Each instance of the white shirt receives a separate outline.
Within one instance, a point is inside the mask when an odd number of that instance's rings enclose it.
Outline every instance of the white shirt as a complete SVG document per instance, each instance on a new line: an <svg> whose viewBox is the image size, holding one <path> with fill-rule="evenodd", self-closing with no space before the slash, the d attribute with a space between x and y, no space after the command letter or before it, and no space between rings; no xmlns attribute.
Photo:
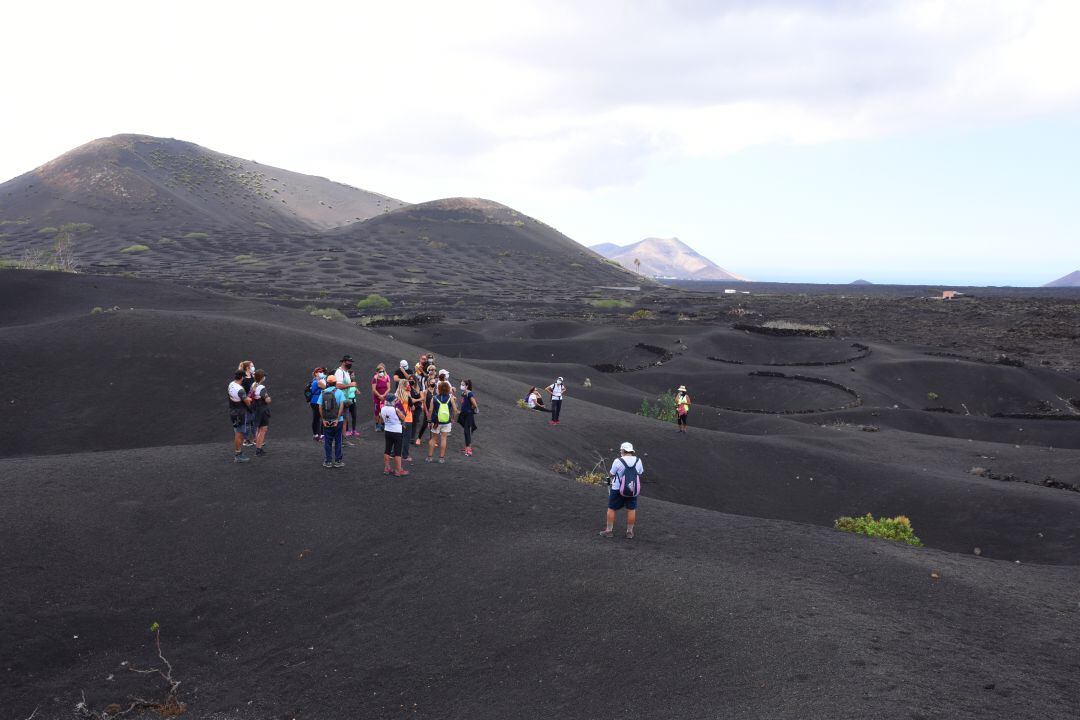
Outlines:
<svg viewBox="0 0 1080 720"><path fill-rule="evenodd" d="M240 382L233 380L228 387L228 392L230 401L238 403L243 402L247 394Z"/></svg>
<svg viewBox="0 0 1080 720"><path fill-rule="evenodd" d="M527 406L530 408L535 408L539 397L539 392L534 392L529 394L527 401Z"/></svg>
<svg viewBox="0 0 1080 720"><path fill-rule="evenodd" d="M639 488L643 471L643 463L638 457L631 455L615 459L608 473L614 477L611 486L612 489L618 491L622 489L623 477L627 468L623 463L624 459L626 464L632 467L636 466L639 482Z"/></svg>
<svg viewBox="0 0 1080 720"><path fill-rule="evenodd" d="M556 382L550 386L552 398L554 400L561 400L563 393L565 389L565 384Z"/></svg>
<svg viewBox="0 0 1080 720"><path fill-rule="evenodd" d="M401 433L403 429L400 419L392 403L386 403L379 412L384 425L384 432Z"/></svg>
<svg viewBox="0 0 1080 720"><path fill-rule="evenodd" d="M343 385L350 384L352 381L350 373L343 367L339 367L335 373L338 387L344 390L348 388L342 388Z"/></svg>

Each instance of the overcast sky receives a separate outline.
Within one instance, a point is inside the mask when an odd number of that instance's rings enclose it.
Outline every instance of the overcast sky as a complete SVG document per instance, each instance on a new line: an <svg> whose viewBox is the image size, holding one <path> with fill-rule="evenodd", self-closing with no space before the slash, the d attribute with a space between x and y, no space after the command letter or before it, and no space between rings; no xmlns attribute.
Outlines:
<svg viewBox="0 0 1080 720"><path fill-rule="evenodd" d="M1042 284L1080 266L1080 0L911 0L713 0L279 3L275 2L102 2L8 2L0 12L4 77L0 118L0 179L12 178L90 139L126 132L175 137L267 164L317 174L411 201L463 195L493 198L543 220L585 244L634 242L646 236L677 236L730 271L761 280Z"/></svg>

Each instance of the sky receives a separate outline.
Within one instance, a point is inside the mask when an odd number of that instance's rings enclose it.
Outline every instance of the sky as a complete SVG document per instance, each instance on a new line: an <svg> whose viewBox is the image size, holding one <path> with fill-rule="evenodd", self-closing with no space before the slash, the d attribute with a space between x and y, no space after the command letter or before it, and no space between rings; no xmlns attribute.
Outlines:
<svg viewBox="0 0 1080 720"><path fill-rule="evenodd" d="M38 2L5 5L0 59L5 75L0 111L0 180L17 176L91 139L128 132L178 138L262 163L327 177L412 202L452 196L486 196L540 219L584 244L628 244L649 236L678 237L731 272L761 281L1039 285L1080 268L1080 131L1080 3L1075 0L635 0L454 2Z"/></svg>

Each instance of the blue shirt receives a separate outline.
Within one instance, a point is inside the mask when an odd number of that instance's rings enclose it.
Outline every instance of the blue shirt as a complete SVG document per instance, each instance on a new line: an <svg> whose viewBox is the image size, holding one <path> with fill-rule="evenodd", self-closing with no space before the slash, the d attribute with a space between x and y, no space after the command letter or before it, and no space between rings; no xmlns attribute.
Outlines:
<svg viewBox="0 0 1080 720"><path fill-rule="evenodd" d="M310 404L317 405L320 403L321 399L322 388L318 386L319 379L313 378L310 386L311 394Z"/></svg>
<svg viewBox="0 0 1080 720"><path fill-rule="evenodd" d="M340 405L342 412L338 419L339 422L343 422L344 420L345 395L343 391L335 387L332 391L337 400ZM322 391L325 392L329 392L331 388L327 388ZM321 392L320 394L320 402L321 400Z"/></svg>

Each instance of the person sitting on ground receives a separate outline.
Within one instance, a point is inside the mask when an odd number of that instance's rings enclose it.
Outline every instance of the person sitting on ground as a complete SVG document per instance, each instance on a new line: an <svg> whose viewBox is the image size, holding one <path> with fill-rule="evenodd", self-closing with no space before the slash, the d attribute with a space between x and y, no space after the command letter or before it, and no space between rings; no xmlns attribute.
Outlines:
<svg viewBox="0 0 1080 720"><path fill-rule="evenodd" d="M264 446L271 415L271 397L265 386L266 374L263 370L259 370L254 373L254 382L250 395L252 401L253 415L255 430L255 438L256 456L265 455Z"/></svg>
<svg viewBox="0 0 1080 720"><path fill-rule="evenodd" d="M566 388L562 377L558 377L553 383L544 389L551 395L551 412L552 416L550 424L554 425L558 425L560 421L561 408L563 397L566 391Z"/></svg>
<svg viewBox="0 0 1080 720"><path fill-rule="evenodd" d="M532 387L528 393L525 400L527 408L544 412L551 412L544 404L542 396L536 387Z"/></svg>
<svg viewBox="0 0 1080 720"><path fill-rule="evenodd" d="M345 354L342 359L339 367L335 372L337 383L337 388L345 394L346 408L346 425L344 429L344 437L360 436L357 426L357 416L356 401L358 385L352 373L353 360L350 354Z"/></svg>
<svg viewBox="0 0 1080 720"><path fill-rule="evenodd" d="M243 387L242 382L245 376L243 369L239 369L235 372L234 381L229 383L227 392L229 401L229 412L234 434L234 462L239 463L248 462L250 458L243 455L243 446L249 430L249 409L252 401Z"/></svg>
<svg viewBox="0 0 1080 720"><path fill-rule="evenodd" d="M391 395L384 403L380 411L381 422L384 428L384 438L385 442L384 455L384 474L391 474L391 461L394 462L394 475L400 477L409 474L402 466L403 442L403 422L405 418L405 413L398 404L396 396Z"/></svg>
<svg viewBox="0 0 1080 720"><path fill-rule="evenodd" d="M465 379L460 386L461 396L458 422L463 426L464 444L463 453L470 458L473 454L472 443L472 434L477 428L475 416L478 411L478 406L475 396L471 379Z"/></svg>
<svg viewBox="0 0 1080 720"><path fill-rule="evenodd" d="M339 468L344 467L342 443L343 431L345 423L345 393L336 387L337 380L333 374L324 379L326 386L321 394L320 407L320 418L323 426L324 448L325 461L322 465L326 468Z"/></svg>
<svg viewBox="0 0 1080 720"><path fill-rule="evenodd" d="M609 471L611 486L609 495L605 529L599 533L603 537L612 538L617 511L625 507L627 511L627 522L626 539L633 539L638 500L643 472L643 463L636 455L633 445L627 441L620 445L620 457L614 461Z"/></svg>
<svg viewBox="0 0 1080 720"><path fill-rule="evenodd" d="M431 425L431 438L426 462L431 462L436 445L440 447L439 463L445 463L447 438L451 431L452 425L457 414L457 400L452 394L450 384L444 380L437 384L437 392L431 400L429 421Z"/></svg>
<svg viewBox="0 0 1080 720"><path fill-rule="evenodd" d="M322 440L322 431L321 420L319 410L319 404L321 396L322 388L325 384L326 373L324 367L317 367L312 372L312 379L305 393L310 405L312 419L311 424L313 435L313 440L317 442Z"/></svg>
<svg viewBox="0 0 1080 720"><path fill-rule="evenodd" d="M375 423L375 430L380 431L384 430L381 418L380 412L391 389L391 381L383 363L379 363L376 367L376 372L371 381L372 398L374 407Z"/></svg>
<svg viewBox="0 0 1080 720"><path fill-rule="evenodd" d="M691 399L687 392L685 385L681 385L678 389L675 399L676 412L677 416L677 431L683 433L687 433L687 418L691 403Z"/></svg>

